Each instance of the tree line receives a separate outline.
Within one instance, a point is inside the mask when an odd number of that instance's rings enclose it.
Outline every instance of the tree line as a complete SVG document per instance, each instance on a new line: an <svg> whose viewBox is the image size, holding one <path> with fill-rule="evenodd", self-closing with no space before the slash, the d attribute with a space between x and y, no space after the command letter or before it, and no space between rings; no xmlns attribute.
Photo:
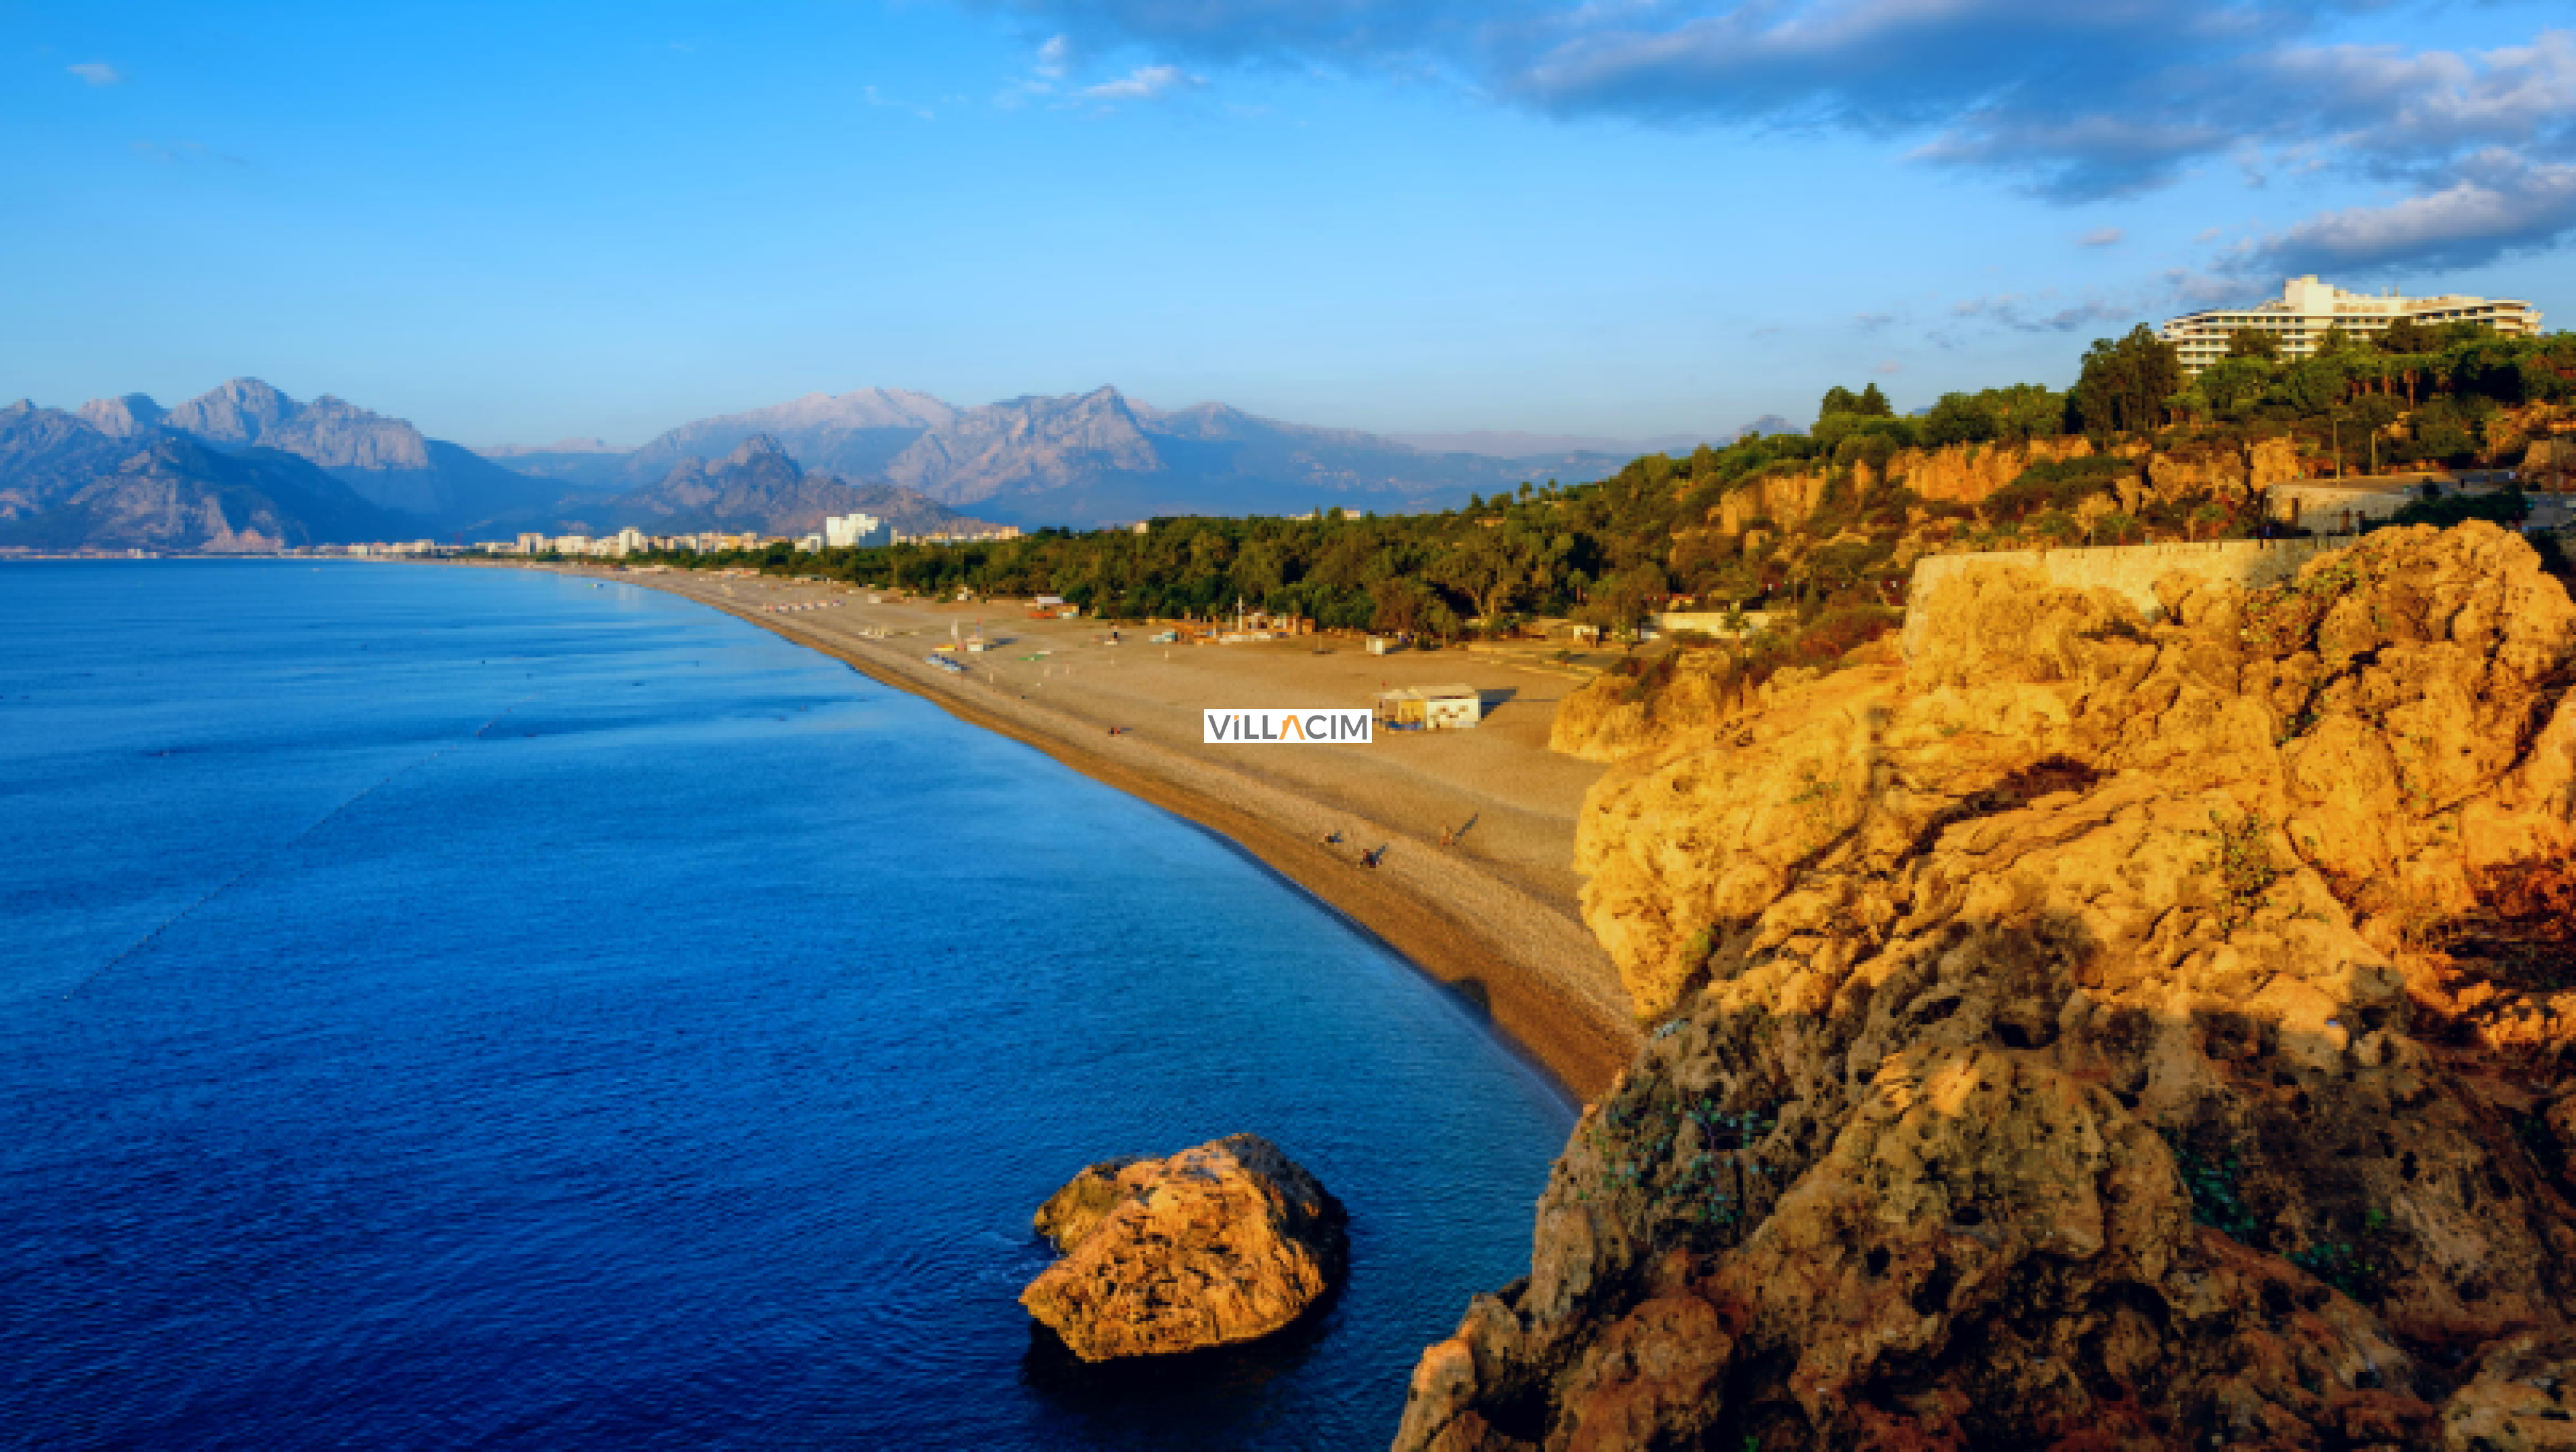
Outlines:
<svg viewBox="0 0 2576 1452"><path fill-rule="evenodd" d="M2576 338L2504 339L2484 330L2397 325L2373 341L2330 335L2313 359L2284 360L2269 336L2240 338L2226 361L2187 380L2176 351L2144 327L2092 345L2070 390L2026 384L1944 395L1920 415L1900 416L1877 384L1828 390L1806 430L1757 433L1681 456L1649 455L1594 483L1533 483L1450 510L1389 517L1331 509L1309 519L1165 517L1140 532L1043 529L1012 541L800 552L784 542L753 551L654 556L684 568L747 567L934 596L1058 594L1094 613L1119 618L1220 618L1240 608L1310 618L1326 629L1364 629L1444 638L1513 628L1533 616L1568 617L1618 631L1681 594L1725 606L1818 613L1886 608L1901 599L1900 542L1929 521L1965 519L2012 533L2033 530L2066 541L2237 534L2260 526L2259 514L2204 501L2171 519L2077 510L2088 495L2116 496L2140 465L2114 453L2035 465L1980 507L1928 504L1899 489L1862 490L1856 465L1880 471L1902 449L2021 443L2077 433L2112 439L2314 429L2345 421L2386 426L2412 406L2410 434L2391 454L2453 459L2494 441L2487 423L2506 404L2576 396ZM1731 534L1710 525L1727 496L1782 470L1826 475L1825 497L1786 549L1773 522L1755 517Z"/></svg>

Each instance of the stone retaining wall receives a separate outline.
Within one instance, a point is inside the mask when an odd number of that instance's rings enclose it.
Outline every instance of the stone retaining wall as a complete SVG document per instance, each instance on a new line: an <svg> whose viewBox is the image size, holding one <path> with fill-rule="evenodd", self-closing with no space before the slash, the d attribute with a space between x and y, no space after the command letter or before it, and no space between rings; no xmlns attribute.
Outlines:
<svg viewBox="0 0 2576 1452"><path fill-rule="evenodd" d="M2157 580L2173 573L2248 588L2276 583L2292 576L2309 558L2353 543L2351 535L2292 540L2207 542L2012 551L1926 556L1915 565L1908 593L1909 609L1902 643L1911 657L1921 612L1913 607L1942 583L1977 572L2013 567L2030 571L2050 586L2111 589L2137 606L2145 618L2154 619L2161 610L2153 589Z"/></svg>

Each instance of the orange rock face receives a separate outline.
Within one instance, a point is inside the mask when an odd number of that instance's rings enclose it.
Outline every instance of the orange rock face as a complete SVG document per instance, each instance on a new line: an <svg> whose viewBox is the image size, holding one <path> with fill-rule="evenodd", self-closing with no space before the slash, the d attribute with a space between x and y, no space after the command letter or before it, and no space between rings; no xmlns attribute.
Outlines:
<svg viewBox="0 0 2576 1452"><path fill-rule="evenodd" d="M1936 593L1916 659L1805 681L1728 723L1618 764L1595 789L1579 844L1587 914L1656 1031L1614 1091L1587 1111L1540 1204L1531 1277L1477 1305L1417 1372L1398 1447L2546 1447L2576 1299L2575 1100L2568 1091L2576 1018L2576 607L2518 538L2476 525L2382 532L2273 591L2177 590L2153 626L2116 598L1973 576Z"/></svg>
<svg viewBox="0 0 2576 1452"><path fill-rule="evenodd" d="M1188 1351L1254 1339L1292 1323L1339 1279L1347 1257L1342 1211L1314 1177L1258 1136L1236 1135L1159 1160L1130 1158L1089 1166L1036 1212L1035 1226L1065 1254L1024 1291L1021 1304L1083 1359L1093 1361Z"/></svg>

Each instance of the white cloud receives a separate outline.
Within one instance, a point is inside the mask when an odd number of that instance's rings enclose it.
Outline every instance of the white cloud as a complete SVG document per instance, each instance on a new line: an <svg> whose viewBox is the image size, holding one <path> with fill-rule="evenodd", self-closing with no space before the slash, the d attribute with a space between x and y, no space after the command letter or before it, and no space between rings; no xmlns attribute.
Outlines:
<svg viewBox="0 0 2576 1452"><path fill-rule="evenodd" d="M1920 162L2010 177L2050 201L2080 203L2156 190L2193 173L2228 175L2253 191L2332 173L2391 187L2392 206L2316 217L2273 242L2404 262L2376 239L2416 236L2424 265L2448 264L2526 245L2538 234L2564 239L2549 168L2576 161L2576 32L2563 19L2532 24L2528 41L2484 49L2341 43L2334 33L2384 0L1600 0L984 0L1028 17L1035 36L1061 35L1077 55L1139 45L1154 64L1080 95L1092 101L1146 100L1198 82L1178 66L1317 66L1456 85L1461 94L1568 118L1614 116L1663 125L1734 127L1754 134L1840 131L1887 145ZM2475 158L2493 150L2520 156L2528 174L2510 182L2474 175Z"/></svg>
<svg viewBox="0 0 2576 1452"><path fill-rule="evenodd" d="M1151 65L1138 68L1123 78L1088 88L1078 93L1084 99L1100 101L1150 101L1184 90L1197 88L1205 84L1202 78L1187 73L1172 65Z"/></svg>
<svg viewBox="0 0 2576 1452"><path fill-rule="evenodd" d="M2101 227L2088 232L2078 238L2078 245L2089 248L2102 248L2116 245L2123 241L2125 234L2122 228L2115 227Z"/></svg>
<svg viewBox="0 0 2576 1452"><path fill-rule="evenodd" d="M115 68L108 64L100 62L74 63L66 68L69 73L92 87L102 87L120 84L124 78Z"/></svg>
<svg viewBox="0 0 2576 1452"><path fill-rule="evenodd" d="M1873 367L1872 373L1883 376L1892 376L1900 373L1904 370L1902 363L1896 360L1890 359L1881 362Z"/></svg>
<svg viewBox="0 0 2576 1452"><path fill-rule="evenodd" d="M1034 68L1039 74L1051 78L1062 78L1070 68L1072 45L1065 35L1056 35L1040 46Z"/></svg>
<svg viewBox="0 0 2576 1452"><path fill-rule="evenodd" d="M2438 51L2408 52L2389 45L2306 47L2285 51L2271 67L2283 82L2311 100L2309 109L2336 132L2339 145L2366 156L2394 161L2448 153L2463 147L2533 142L2576 119L2576 33L2544 30L2530 44L2474 53Z"/></svg>
<svg viewBox="0 0 2576 1452"><path fill-rule="evenodd" d="M2576 164L2535 164L2501 150L2483 153L2450 185L2388 204L2328 211L2299 223L2248 252L2243 270L2298 273L2329 270L2356 272L2412 264L2476 265L2507 254L2550 246L2576 232Z"/></svg>
<svg viewBox="0 0 2576 1452"><path fill-rule="evenodd" d="M2054 289L2031 295L2009 293L1972 298L1955 304L1950 311L1955 318L1989 323L2016 331L2031 333L2071 333L2093 326L2130 320L2136 310L2117 301L2097 298L2069 306L2056 306Z"/></svg>

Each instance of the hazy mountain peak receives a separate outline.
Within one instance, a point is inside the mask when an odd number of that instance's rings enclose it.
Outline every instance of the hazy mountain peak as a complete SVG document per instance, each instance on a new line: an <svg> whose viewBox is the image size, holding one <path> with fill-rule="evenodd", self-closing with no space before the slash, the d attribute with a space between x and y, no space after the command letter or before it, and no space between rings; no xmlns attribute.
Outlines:
<svg viewBox="0 0 2576 1452"><path fill-rule="evenodd" d="M127 437L144 432L162 421L169 412L144 393L130 393L111 399L94 399L80 406L76 415L95 429L112 437Z"/></svg>
<svg viewBox="0 0 2576 1452"><path fill-rule="evenodd" d="M764 432L753 434L741 441L723 462L725 467L742 467L767 458L775 458L796 471L797 466L774 436Z"/></svg>
<svg viewBox="0 0 2576 1452"><path fill-rule="evenodd" d="M170 410L160 422L221 442L248 444L258 442L262 434L291 418L298 408L293 400L257 378L237 377Z"/></svg>
<svg viewBox="0 0 2576 1452"><path fill-rule="evenodd" d="M622 472L638 481L658 478L685 458L719 457L755 433L768 435L805 467L861 477L881 474L887 462L925 432L951 424L958 411L930 395L899 389L867 388L836 396L815 392L782 404L694 421L663 433L631 454Z"/></svg>

